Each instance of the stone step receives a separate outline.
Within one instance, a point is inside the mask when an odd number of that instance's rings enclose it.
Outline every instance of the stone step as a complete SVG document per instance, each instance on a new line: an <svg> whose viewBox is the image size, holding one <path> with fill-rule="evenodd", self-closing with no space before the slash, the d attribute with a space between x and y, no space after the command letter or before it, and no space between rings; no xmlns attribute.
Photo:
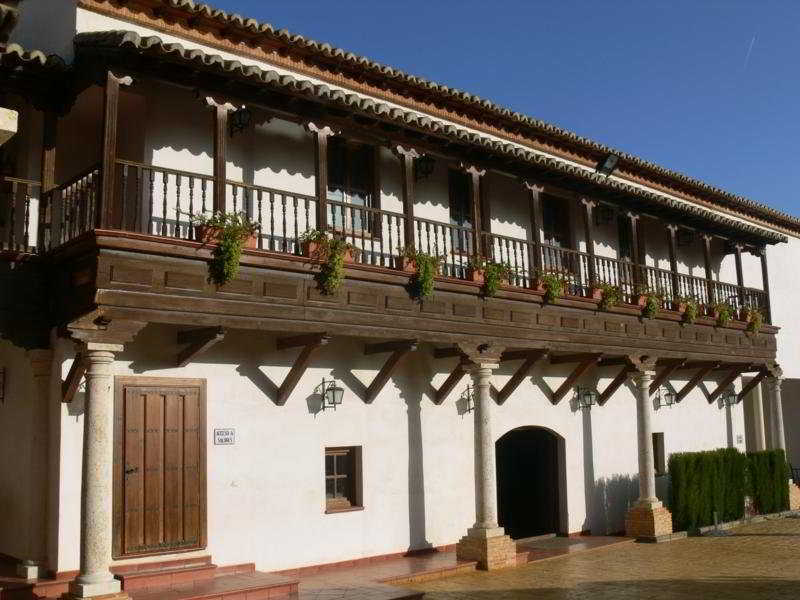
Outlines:
<svg viewBox="0 0 800 600"><path fill-rule="evenodd" d="M173 587L178 584L214 579L217 566L212 564L202 564L197 566L165 568L161 568L150 570L142 570L114 575L122 582L122 589L127 592L135 590L156 588Z"/></svg>
<svg viewBox="0 0 800 600"><path fill-rule="evenodd" d="M207 580L199 580L191 582L173 584L167 587L126 590L132 600L261 600L276 598L287 598L298 593L299 580L256 571L251 572L217 576Z"/></svg>

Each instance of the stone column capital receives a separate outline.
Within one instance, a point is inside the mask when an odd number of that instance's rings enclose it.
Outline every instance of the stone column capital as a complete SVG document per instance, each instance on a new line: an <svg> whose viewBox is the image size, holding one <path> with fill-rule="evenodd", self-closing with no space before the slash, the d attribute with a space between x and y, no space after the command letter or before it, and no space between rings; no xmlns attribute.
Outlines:
<svg viewBox="0 0 800 600"><path fill-rule="evenodd" d="M125 349L123 344L117 344L101 342L87 342L82 344L80 348L81 353L88 358L92 356L100 356L106 354L113 354L121 352Z"/></svg>
<svg viewBox="0 0 800 600"><path fill-rule="evenodd" d="M477 345L465 343L458 343L458 348L469 363L476 365L496 365L493 367L488 366L484 368L498 368L500 362L501 356L505 349L505 347L489 343Z"/></svg>

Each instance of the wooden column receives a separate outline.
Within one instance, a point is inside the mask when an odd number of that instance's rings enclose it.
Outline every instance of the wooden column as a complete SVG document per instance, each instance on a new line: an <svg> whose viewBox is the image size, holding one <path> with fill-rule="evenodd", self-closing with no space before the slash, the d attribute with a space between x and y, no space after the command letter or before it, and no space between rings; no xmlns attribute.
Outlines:
<svg viewBox="0 0 800 600"><path fill-rule="evenodd" d="M214 139L213 162L214 177L213 200L213 209L214 213L225 212L227 151L228 119L229 106L222 104L214 104L213 109L213 125Z"/></svg>
<svg viewBox="0 0 800 600"><path fill-rule="evenodd" d="M703 235L702 237L704 258L705 272L708 300L709 304L712 305L716 302L715 297L715 292L713 278L713 272L711 258L711 244L712 236L708 235Z"/></svg>
<svg viewBox="0 0 800 600"><path fill-rule="evenodd" d="M51 110L46 110L44 113L42 150L41 159L41 172L40 176L41 184L39 214L38 241L37 245L40 252L47 250L50 240L45 230L52 227L52 217L53 213L52 202L52 191L55 187L56 152L58 125L58 114Z"/></svg>
<svg viewBox="0 0 800 600"><path fill-rule="evenodd" d="M740 244L734 244L732 248L734 255L738 289L737 290L737 296L739 303L739 307L743 306L745 301L744 290L744 284L742 260L742 254L743 246Z"/></svg>
<svg viewBox="0 0 800 600"><path fill-rule="evenodd" d="M314 135L315 155L315 168L316 190L317 205L316 218L317 220L316 229L320 231L326 231L328 226L327 219L328 166L327 150L328 146L328 138L336 133L330 127L310 122L306 124L306 129Z"/></svg>
<svg viewBox="0 0 800 600"><path fill-rule="evenodd" d="M420 156L416 150L398 145L394 150L400 159L402 186L402 197L404 216L404 235L406 247L416 247L414 232L414 223L413 219L414 215L415 189L415 175L414 160Z"/></svg>
<svg viewBox="0 0 800 600"><path fill-rule="evenodd" d="M757 251L757 255L760 257L762 274L762 289L765 294L764 321L771 324L771 303L770 296L769 277L767 261L767 252L766 247L760 247Z"/></svg>
<svg viewBox="0 0 800 600"><path fill-rule="evenodd" d="M477 256L485 256L485 246L483 242L483 234L484 226L482 214L481 187L481 179L486 171L473 165L462 165L462 167L471 177L471 184L470 188L471 194L471 214L473 225L473 253Z"/></svg>
<svg viewBox="0 0 800 600"><path fill-rule="evenodd" d="M529 246L530 251L529 262L532 272L529 278L532 286L543 270L542 260L541 239L541 225L540 221L541 209L541 198L544 188L528 181L523 181L523 184L528 191L530 218L530 233L533 246Z"/></svg>
<svg viewBox="0 0 800 600"><path fill-rule="evenodd" d="M640 216L630 212L627 215L629 219L631 235L631 250L633 266L633 280L636 294L641 290L642 285L646 283L646 279L644 276L644 270L642 269L643 259L640 252L641 248L640 242L639 223Z"/></svg>
<svg viewBox="0 0 800 600"><path fill-rule="evenodd" d="M583 209L583 215L586 251L589 257L588 262L588 270L589 286L593 285L597 282L595 257L594 238L594 227L593 212L596 205L594 201L582 197L581 202Z"/></svg>
<svg viewBox="0 0 800 600"><path fill-rule="evenodd" d="M677 251L677 226L670 224L666 228L669 253L673 298L680 296L680 281L678 272Z"/></svg>
<svg viewBox="0 0 800 600"><path fill-rule="evenodd" d="M132 81L131 77L120 76L108 70L105 75L103 102L103 123L101 143L101 183L98 204L95 214L95 225L99 228L114 228L117 223L117 204L115 196L115 164L117 153L118 119L120 85L130 85Z"/></svg>

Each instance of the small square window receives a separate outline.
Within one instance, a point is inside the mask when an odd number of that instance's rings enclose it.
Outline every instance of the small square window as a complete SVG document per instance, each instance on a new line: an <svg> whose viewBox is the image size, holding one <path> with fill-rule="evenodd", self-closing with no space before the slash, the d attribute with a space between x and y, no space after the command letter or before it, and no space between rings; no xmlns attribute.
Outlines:
<svg viewBox="0 0 800 600"><path fill-rule="evenodd" d="M326 512L328 513L359 509L362 508L361 493L361 447L339 447L325 449L325 478Z"/></svg>

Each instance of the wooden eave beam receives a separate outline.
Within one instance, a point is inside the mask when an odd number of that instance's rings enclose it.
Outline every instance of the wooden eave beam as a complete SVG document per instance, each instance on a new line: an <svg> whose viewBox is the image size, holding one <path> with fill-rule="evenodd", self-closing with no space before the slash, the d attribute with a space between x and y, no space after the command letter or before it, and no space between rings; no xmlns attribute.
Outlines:
<svg viewBox="0 0 800 600"><path fill-rule="evenodd" d="M625 364L619 373L599 396L597 402L599 406L603 406L610 398L625 382L628 378L629 373L634 369L631 364Z"/></svg>
<svg viewBox="0 0 800 600"><path fill-rule="evenodd" d="M191 362L198 356L212 347L224 339L225 335L225 330L221 327L210 327L177 332L177 344L189 344L189 346L180 352L177 358L177 366L181 367L185 366Z"/></svg>
<svg viewBox="0 0 800 600"><path fill-rule="evenodd" d="M62 402L67 403L71 403L87 368L86 362L79 352L75 357L65 380L62 384Z"/></svg>
<svg viewBox="0 0 800 600"><path fill-rule="evenodd" d="M385 352L392 351L392 353L367 389L365 395L364 401L368 404L372 403L388 381L394 371L402 358L407 354L417 349L417 340L404 340L406 341L390 342L379 344L369 345L365 347L365 354L372 354L378 352Z"/></svg>
<svg viewBox="0 0 800 600"><path fill-rule="evenodd" d="M660 372L656 376L650 385L649 392L652 396L669 377L676 370L685 362L685 359L674 359L669 362L665 361L664 366Z"/></svg>
<svg viewBox="0 0 800 600"><path fill-rule="evenodd" d="M729 387L738 376L740 376L743 371L743 367L736 367L731 369L728 375L720 382L718 386L709 396L708 403L711 404L720 396L725 389Z"/></svg>
<svg viewBox="0 0 800 600"><path fill-rule="evenodd" d="M302 350L296 359L289 373L279 388L276 401L276 405L283 406L306 370L313 354L318 348L326 344L330 341L330 337L324 333L311 334L282 338L277 341L277 348L280 350L302 346Z"/></svg>
<svg viewBox="0 0 800 600"><path fill-rule="evenodd" d="M682 401L696 386L700 384L705 377L718 366L718 362L717 364L710 364L700 368L698 372L692 377L676 395L676 402Z"/></svg>
<svg viewBox="0 0 800 600"><path fill-rule="evenodd" d="M598 367L619 366L626 366L630 364L630 360L626 357L614 357L602 358L598 363Z"/></svg>
<svg viewBox="0 0 800 600"><path fill-rule="evenodd" d="M578 364L570 375L552 395L551 399L551 403L556 405L572 387L579 377L589 370L597 365L600 355L590 355L590 357L586 358Z"/></svg>
<svg viewBox="0 0 800 600"><path fill-rule="evenodd" d="M768 374L767 370L762 370L742 388L737 397L737 403L742 401L745 397L751 391L762 382L762 381Z"/></svg>
<svg viewBox="0 0 800 600"><path fill-rule="evenodd" d="M676 370L692 370L710 367L712 368L712 370L717 368L722 364L718 361L687 361Z"/></svg>
<svg viewBox="0 0 800 600"><path fill-rule="evenodd" d="M549 351L542 349L524 349L522 350L503 351L500 357L500 362L504 362L516 360L526 360L534 353L539 353L542 359Z"/></svg>
<svg viewBox="0 0 800 600"><path fill-rule="evenodd" d="M434 404L439 405L444 401L447 396L466 374L466 368L465 361L461 360L440 387L435 393Z"/></svg>
<svg viewBox="0 0 800 600"><path fill-rule="evenodd" d="M550 364L555 365L561 364L578 363L583 364L588 361L593 361L596 365L603 355L595 353L581 353L577 354L572 354L557 356L550 356Z"/></svg>
<svg viewBox="0 0 800 600"><path fill-rule="evenodd" d="M528 352L528 353L523 363L515 372L501 390L496 393L496 403L503 404L506 400L516 389L534 365L547 354L547 350L537 350Z"/></svg>
<svg viewBox="0 0 800 600"><path fill-rule="evenodd" d="M433 353L433 357L437 359L445 358L458 357L463 356L463 352L456 347L446 347L442 348L434 348Z"/></svg>

